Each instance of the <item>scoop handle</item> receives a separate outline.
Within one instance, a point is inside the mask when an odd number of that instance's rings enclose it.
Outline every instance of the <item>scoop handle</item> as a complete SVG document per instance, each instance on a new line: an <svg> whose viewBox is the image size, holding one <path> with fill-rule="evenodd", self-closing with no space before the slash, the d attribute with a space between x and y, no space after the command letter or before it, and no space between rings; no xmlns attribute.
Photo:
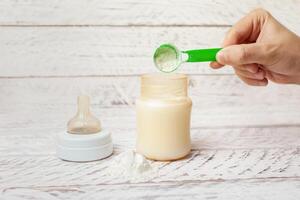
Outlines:
<svg viewBox="0 0 300 200"><path fill-rule="evenodd" d="M203 49L191 50L183 51L183 53L187 53L188 54L188 58L186 62L203 62L212 61L216 61L216 56L217 52L221 50L223 48L212 48L208 49Z"/></svg>

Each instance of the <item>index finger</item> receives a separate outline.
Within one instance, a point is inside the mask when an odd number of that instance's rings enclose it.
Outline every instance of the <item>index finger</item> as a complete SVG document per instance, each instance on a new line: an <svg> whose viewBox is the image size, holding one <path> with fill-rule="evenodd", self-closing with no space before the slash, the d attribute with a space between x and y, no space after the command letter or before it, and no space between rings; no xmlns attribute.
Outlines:
<svg viewBox="0 0 300 200"><path fill-rule="evenodd" d="M224 41L222 46L225 47L230 45L248 43L252 43L256 41L260 33L262 27L268 14L268 12L262 9L257 9L252 11L247 15L237 22L229 31L225 37Z"/></svg>

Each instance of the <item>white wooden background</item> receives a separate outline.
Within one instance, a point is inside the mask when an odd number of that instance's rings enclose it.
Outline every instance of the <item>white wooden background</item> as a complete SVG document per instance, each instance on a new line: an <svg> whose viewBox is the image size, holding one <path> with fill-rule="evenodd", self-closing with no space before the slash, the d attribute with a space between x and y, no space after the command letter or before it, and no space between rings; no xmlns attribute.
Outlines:
<svg viewBox="0 0 300 200"><path fill-rule="evenodd" d="M252 9L258 7L265 7L280 21L296 33L300 35L300 0L277 1L269 0L213 0L79 0L0 0L0 199L177 199L300 199L300 86L271 84L265 88L250 87L245 85L234 76L230 67L215 71L211 70L206 63L185 65L180 71L190 75L190 95L193 100L192 129L193 149L191 155L184 160L168 163L156 163L160 173L147 182L131 182L123 178L107 176L108 161L121 152L134 148L135 138L135 118L134 101L139 93L139 74L156 71L152 62L153 51L160 43L171 42L184 49L207 47L218 47L230 26ZM64 162L56 158L53 137L57 132L65 130L66 122L75 112L76 96L82 93L90 95L92 99L92 110L102 121L103 126L112 131L115 148L114 156L102 161L87 163L76 163Z"/></svg>

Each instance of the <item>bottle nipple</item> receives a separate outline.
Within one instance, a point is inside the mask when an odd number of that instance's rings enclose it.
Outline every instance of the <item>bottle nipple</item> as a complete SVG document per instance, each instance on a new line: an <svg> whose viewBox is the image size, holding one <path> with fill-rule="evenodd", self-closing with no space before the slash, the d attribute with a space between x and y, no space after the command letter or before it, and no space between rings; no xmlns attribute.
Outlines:
<svg viewBox="0 0 300 200"><path fill-rule="evenodd" d="M96 133L101 131L101 124L99 120L91 114L90 109L90 98L87 96L81 95L83 96L78 96L78 107L77 114L68 122L67 129L68 133L75 134L91 134Z"/></svg>

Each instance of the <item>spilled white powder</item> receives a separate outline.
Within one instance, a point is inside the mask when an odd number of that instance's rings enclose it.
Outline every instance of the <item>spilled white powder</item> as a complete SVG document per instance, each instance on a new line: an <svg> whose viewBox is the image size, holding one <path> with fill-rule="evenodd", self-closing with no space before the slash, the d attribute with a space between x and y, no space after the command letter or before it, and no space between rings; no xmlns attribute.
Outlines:
<svg viewBox="0 0 300 200"><path fill-rule="evenodd" d="M152 166L151 162L144 157L144 156L133 151L127 151L120 154L113 159L110 164L108 174L115 177L128 179L132 181L139 181L148 180L154 176L155 176L155 174L156 170L154 166Z"/></svg>

